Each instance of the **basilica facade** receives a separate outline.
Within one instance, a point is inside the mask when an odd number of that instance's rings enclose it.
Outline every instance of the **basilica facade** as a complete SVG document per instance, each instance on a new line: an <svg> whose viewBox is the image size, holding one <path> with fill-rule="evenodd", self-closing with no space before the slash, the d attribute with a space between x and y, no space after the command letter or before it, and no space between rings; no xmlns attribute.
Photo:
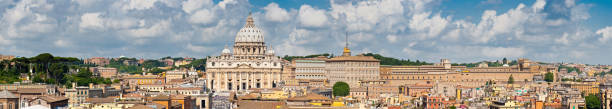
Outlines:
<svg viewBox="0 0 612 109"><path fill-rule="evenodd" d="M208 57L206 64L206 86L209 90L217 92L222 91L236 91L247 90L251 88L276 88L281 79L282 64L283 60L275 55L272 49L265 45L263 31L256 27L253 19L251 15L249 15L246 20L246 25L238 31L234 41L233 50L231 50L226 47L222 51L220 56Z"/></svg>

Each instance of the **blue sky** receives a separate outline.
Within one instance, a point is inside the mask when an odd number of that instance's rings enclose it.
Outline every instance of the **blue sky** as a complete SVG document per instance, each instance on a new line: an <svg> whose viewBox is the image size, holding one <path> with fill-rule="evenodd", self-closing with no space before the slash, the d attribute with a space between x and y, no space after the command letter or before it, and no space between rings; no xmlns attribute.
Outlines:
<svg viewBox="0 0 612 109"><path fill-rule="evenodd" d="M304 55L320 53L328 53L339 54L344 44L344 35L348 32L350 39L350 47L354 53L377 53L398 58L434 62L445 57L453 62L476 62L486 60L496 60L505 57L512 59L523 58L546 62L571 62L593 64L612 64L612 24L609 20L612 16L612 1L606 0L459 0L368 0L362 1L340 0L188 0L0 0L0 54L23 56L32 56L46 52L62 56L71 56L84 58L97 56L112 57L124 56L141 58L157 58L165 56L179 56L200 58L213 55L219 55L225 45L231 45L236 33L244 24L247 14L252 11L256 25L264 31L266 43L271 46L279 56L288 55Z"/></svg>

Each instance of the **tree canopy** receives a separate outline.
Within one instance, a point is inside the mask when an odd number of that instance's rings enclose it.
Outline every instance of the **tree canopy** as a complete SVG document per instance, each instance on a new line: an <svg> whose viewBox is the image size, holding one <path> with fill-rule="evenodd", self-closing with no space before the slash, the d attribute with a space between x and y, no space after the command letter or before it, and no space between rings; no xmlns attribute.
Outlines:
<svg viewBox="0 0 612 109"><path fill-rule="evenodd" d="M585 97L586 105L587 109L600 109L601 107L601 102L596 95L592 94L589 94L589 95Z"/></svg>
<svg viewBox="0 0 612 109"><path fill-rule="evenodd" d="M513 75L510 75L508 79L508 84L513 84L514 82L514 80Z"/></svg>
<svg viewBox="0 0 612 109"><path fill-rule="evenodd" d="M282 58L288 61L292 61L293 59L302 58L312 58L320 56L324 56L328 58L330 58L334 56L327 53L322 53L324 54L316 54L304 56L290 56L286 55Z"/></svg>
<svg viewBox="0 0 612 109"><path fill-rule="evenodd" d="M367 53L362 55L367 56L371 56L375 58L376 59L380 60L380 64L383 65L430 65L433 63L428 63L424 61L418 61L420 60L412 61L409 59L403 60L405 59L398 59L390 57L386 57L379 54Z"/></svg>
<svg viewBox="0 0 612 109"><path fill-rule="evenodd" d="M349 85L345 82L339 81L341 82L336 82L333 86L332 92L334 96L345 96L349 95L350 89Z"/></svg>
<svg viewBox="0 0 612 109"><path fill-rule="evenodd" d="M554 74L550 72L549 72L545 74L545 76L544 80L548 82L553 82L554 80Z"/></svg>

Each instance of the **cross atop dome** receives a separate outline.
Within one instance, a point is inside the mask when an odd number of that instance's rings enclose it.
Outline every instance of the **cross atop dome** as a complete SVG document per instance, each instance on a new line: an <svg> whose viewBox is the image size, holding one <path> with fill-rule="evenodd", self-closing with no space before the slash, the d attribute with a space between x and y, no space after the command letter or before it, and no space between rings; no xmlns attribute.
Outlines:
<svg viewBox="0 0 612 109"><path fill-rule="evenodd" d="M245 27L254 27L255 25L254 24L254 20L253 20L251 12L250 11L246 21Z"/></svg>

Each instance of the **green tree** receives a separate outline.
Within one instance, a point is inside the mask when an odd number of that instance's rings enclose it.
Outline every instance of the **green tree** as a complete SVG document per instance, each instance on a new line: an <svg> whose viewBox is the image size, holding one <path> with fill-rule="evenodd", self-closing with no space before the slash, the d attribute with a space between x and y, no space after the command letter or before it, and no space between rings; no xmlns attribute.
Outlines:
<svg viewBox="0 0 612 109"><path fill-rule="evenodd" d="M149 72L153 74L157 74L167 71L162 69L157 68L154 68L149 71Z"/></svg>
<svg viewBox="0 0 612 109"><path fill-rule="evenodd" d="M339 81L341 82L337 82L333 85L333 89L332 92L334 96L345 96L349 95L350 89L349 85L345 82L343 82Z"/></svg>
<svg viewBox="0 0 612 109"><path fill-rule="evenodd" d="M147 69L149 69L157 67L162 67L166 66L166 64L160 61L156 60L148 60L146 61L142 64L144 68L145 67Z"/></svg>
<svg viewBox="0 0 612 109"><path fill-rule="evenodd" d="M32 60L40 65L42 65L44 70L46 74L46 77L50 77L49 70L48 71L49 65L53 60L54 58L54 56L49 53L43 53L41 54L40 54L30 59Z"/></svg>
<svg viewBox="0 0 612 109"><path fill-rule="evenodd" d="M544 80L548 82L553 82L554 80L554 74L550 72L549 72L545 74L545 76Z"/></svg>
<svg viewBox="0 0 612 109"><path fill-rule="evenodd" d="M508 79L508 84L513 84L514 82L514 80L513 75L510 75Z"/></svg>
<svg viewBox="0 0 612 109"><path fill-rule="evenodd" d="M430 65L433 63L428 63L424 61L416 60L417 61L412 61L408 59L409 60L398 59L390 57L386 57L379 54L367 53L362 55L367 56L371 56L375 58L376 59L380 60L380 64L383 65Z"/></svg>
<svg viewBox="0 0 612 109"><path fill-rule="evenodd" d="M586 105L587 109L600 109L601 107L601 103L597 96L593 94L588 94L590 95L585 97L586 103Z"/></svg>
<svg viewBox="0 0 612 109"><path fill-rule="evenodd" d="M69 69L69 67L67 65L59 63L55 63L51 64L50 69L49 67L50 71L51 80L52 78L54 81L54 83L63 83L63 81L61 81L64 77L65 73L67 73Z"/></svg>

